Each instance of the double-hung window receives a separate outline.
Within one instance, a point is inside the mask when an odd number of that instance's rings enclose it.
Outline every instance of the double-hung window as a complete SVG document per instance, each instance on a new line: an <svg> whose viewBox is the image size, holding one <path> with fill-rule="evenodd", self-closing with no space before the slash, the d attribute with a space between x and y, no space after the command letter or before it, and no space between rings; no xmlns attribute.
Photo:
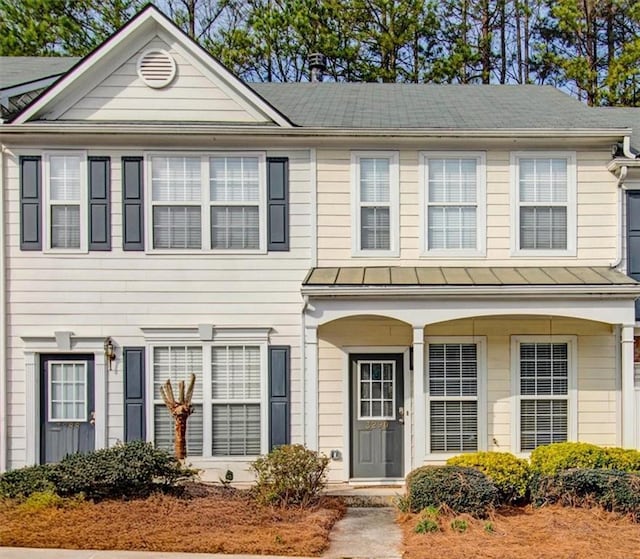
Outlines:
<svg viewBox="0 0 640 559"><path fill-rule="evenodd" d="M86 224L87 204L87 179L86 154L73 152L67 153L51 153L44 156L45 169L46 227L47 249L73 251L87 250L87 228Z"/></svg>
<svg viewBox="0 0 640 559"><path fill-rule="evenodd" d="M574 388L575 376L572 351L575 343L571 338L548 340L543 341L534 338L515 338L512 347L512 353L515 360L515 382L517 407L514 411L517 421L517 452L529 452L541 445L574 440L577 420L575 413L575 392Z"/></svg>
<svg viewBox="0 0 640 559"><path fill-rule="evenodd" d="M576 186L575 153L542 153L531 152L512 154L514 192L513 197L515 235L514 240L514 255L575 255L576 247Z"/></svg>
<svg viewBox="0 0 640 559"><path fill-rule="evenodd" d="M484 407L482 383L480 374L483 346L476 340L451 339L440 343L433 338L428 344L427 359L427 413L429 426L428 445L430 454L458 453L476 451L484 447L484 412L480 418L479 408Z"/></svg>
<svg viewBox="0 0 640 559"><path fill-rule="evenodd" d="M422 205L424 214L423 225L423 253L434 256L441 255L451 256L456 254L471 256L483 254L485 249L485 156L481 153L430 152L421 154L423 193L424 201Z"/></svg>
<svg viewBox="0 0 640 559"><path fill-rule="evenodd" d="M153 250L207 250L225 252L260 252L266 248L266 159L263 153L232 154L234 153L216 153L205 154L165 155L156 154L149 156L151 177L151 199L150 232Z"/></svg>
<svg viewBox="0 0 640 559"><path fill-rule="evenodd" d="M358 256L397 256L399 252L399 185L398 154L394 152L352 152L352 181L353 253Z"/></svg>

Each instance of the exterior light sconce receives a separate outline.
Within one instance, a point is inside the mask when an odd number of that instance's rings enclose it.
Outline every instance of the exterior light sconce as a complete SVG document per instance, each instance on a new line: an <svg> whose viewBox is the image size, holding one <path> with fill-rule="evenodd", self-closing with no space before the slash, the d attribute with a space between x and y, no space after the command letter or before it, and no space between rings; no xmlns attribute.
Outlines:
<svg viewBox="0 0 640 559"><path fill-rule="evenodd" d="M114 345L112 339L109 337L107 337L104 342L104 353L108 366L108 370L111 371L112 369L112 363L116 358L116 354Z"/></svg>

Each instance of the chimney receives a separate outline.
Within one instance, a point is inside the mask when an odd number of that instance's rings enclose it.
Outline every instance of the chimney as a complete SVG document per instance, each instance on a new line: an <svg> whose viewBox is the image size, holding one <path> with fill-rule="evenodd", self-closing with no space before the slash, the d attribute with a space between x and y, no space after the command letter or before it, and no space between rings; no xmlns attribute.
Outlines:
<svg viewBox="0 0 640 559"><path fill-rule="evenodd" d="M310 70L311 82L314 83L318 83L323 81L323 73L326 68L326 58L323 54L319 53L311 53L308 57L308 62Z"/></svg>

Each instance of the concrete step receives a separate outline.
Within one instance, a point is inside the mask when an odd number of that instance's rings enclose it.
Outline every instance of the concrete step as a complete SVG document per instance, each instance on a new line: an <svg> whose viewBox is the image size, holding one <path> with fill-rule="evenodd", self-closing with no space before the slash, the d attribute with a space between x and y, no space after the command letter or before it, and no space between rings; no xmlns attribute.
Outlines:
<svg viewBox="0 0 640 559"><path fill-rule="evenodd" d="M348 507L358 508L367 507L394 507L398 498L406 493L403 485L373 486L364 486L345 484L330 484L325 491L326 495L340 498Z"/></svg>

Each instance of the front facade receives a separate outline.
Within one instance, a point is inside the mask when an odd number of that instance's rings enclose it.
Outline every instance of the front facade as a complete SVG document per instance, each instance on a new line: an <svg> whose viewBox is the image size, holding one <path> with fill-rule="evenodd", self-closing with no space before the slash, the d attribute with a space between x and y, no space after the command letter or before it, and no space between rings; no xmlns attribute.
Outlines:
<svg viewBox="0 0 640 559"><path fill-rule="evenodd" d="M236 480L248 479L247 463L279 443L301 443L331 455L330 481L385 482L402 479L413 467L472 450L503 450L525 455L538 445L567 439L640 449L640 378L634 375L635 300L640 294L636 266L636 190L640 183L631 128L636 115L592 110L549 88L389 86L373 84L244 84L186 38L154 8L147 9L0 127L2 139L2 310L0 396L0 470L59 460L66 454L141 438L171 449L173 429L158 388L169 378L175 383L196 373L195 410L188 427L188 459L214 481L232 469Z"/></svg>

